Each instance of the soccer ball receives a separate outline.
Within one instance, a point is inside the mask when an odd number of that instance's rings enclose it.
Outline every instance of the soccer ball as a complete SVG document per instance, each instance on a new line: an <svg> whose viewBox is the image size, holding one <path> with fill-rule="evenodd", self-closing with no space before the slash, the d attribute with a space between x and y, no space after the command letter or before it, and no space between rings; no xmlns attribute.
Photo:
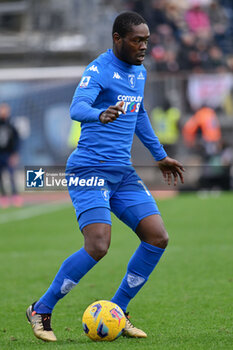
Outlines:
<svg viewBox="0 0 233 350"><path fill-rule="evenodd" d="M93 303L86 309L83 315L82 322L83 327L84 331L89 338L95 341L112 341L119 337L122 333L125 327L126 319L124 313L120 307L116 304L112 302L104 300L100 300Z"/></svg>

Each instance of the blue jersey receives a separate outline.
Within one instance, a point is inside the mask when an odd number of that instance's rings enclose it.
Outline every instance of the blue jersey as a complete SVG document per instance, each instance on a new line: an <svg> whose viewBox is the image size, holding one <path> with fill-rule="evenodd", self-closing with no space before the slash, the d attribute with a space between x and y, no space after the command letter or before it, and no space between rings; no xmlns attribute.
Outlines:
<svg viewBox="0 0 233 350"><path fill-rule="evenodd" d="M142 142L150 151L156 160L161 160L167 155L154 132L152 128L146 111L143 103L145 80L146 82L146 70L143 65L131 65L118 59L114 54L112 50L108 50L88 65L75 92L70 109L71 119L81 122L81 135L76 149L70 156L68 160L67 167L69 169L80 166L97 165L130 165L131 151L134 133L137 135ZM107 109L110 105L114 105L119 101L124 101L124 109L127 114L121 114L114 122L106 124L101 123L99 119L100 114Z"/></svg>

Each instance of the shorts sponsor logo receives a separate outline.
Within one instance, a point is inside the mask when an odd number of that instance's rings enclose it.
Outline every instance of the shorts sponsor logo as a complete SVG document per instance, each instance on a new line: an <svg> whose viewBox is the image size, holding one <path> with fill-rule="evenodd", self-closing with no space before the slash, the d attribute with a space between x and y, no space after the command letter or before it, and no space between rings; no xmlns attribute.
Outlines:
<svg viewBox="0 0 233 350"><path fill-rule="evenodd" d="M88 85L91 78L91 76L86 76L82 77L79 87L82 88L86 88Z"/></svg>
<svg viewBox="0 0 233 350"><path fill-rule="evenodd" d="M45 173L41 167L39 170L27 170L26 175L26 187L29 188L39 188L44 187L44 175Z"/></svg>

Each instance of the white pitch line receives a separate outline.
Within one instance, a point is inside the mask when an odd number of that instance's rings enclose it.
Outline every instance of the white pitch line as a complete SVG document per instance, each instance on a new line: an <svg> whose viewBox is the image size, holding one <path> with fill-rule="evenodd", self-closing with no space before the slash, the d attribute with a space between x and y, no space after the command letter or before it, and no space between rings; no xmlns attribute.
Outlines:
<svg viewBox="0 0 233 350"><path fill-rule="evenodd" d="M56 204L50 203L52 204L44 204L26 208L19 209L16 211L0 215L0 224L28 219L34 217L53 212L60 210L70 205L70 203L66 202L68 203L62 203Z"/></svg>

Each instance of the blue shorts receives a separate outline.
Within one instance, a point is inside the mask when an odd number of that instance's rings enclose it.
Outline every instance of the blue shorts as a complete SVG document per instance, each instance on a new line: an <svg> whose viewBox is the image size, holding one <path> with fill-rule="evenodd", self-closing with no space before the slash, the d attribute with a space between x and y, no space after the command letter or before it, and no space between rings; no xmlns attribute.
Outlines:
<svg viewBox="0 0 233 350"><path fill-rule="evenodd" d="M78 168L70 174L66 175L69 193L76 212L77 219L81 230L87 225L93 223L106 223L111 225L111 211L121 220L129 226L134 231L142 219L150 215L156 214L160 214L156 202L147 188L132 166L117 167L115 166L103 166L99 167L92 167Z"/></svg>

